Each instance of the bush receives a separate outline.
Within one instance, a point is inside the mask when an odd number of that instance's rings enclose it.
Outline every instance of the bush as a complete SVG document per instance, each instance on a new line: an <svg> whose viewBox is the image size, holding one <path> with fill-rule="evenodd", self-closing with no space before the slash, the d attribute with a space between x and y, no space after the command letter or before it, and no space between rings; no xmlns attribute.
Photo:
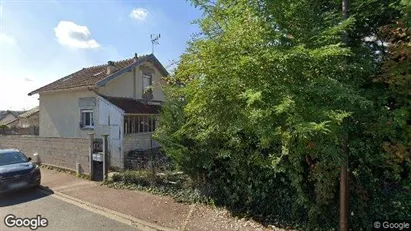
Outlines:
<svg viewBox="0 0 411 231"><path fill-rule="evenodd" d="M331 139L323 136L315 136L311 138L317 145L306 144L303 139L293 143L292 149L299 151L300 155L287 155L278 163L270 154L281 153L281 145L274 140L265 148L261 147L261 138L249 131L244 130L227 137L222 134L207 134L207 137L198 137L195 129L201 129L191 124L185 125L174 122L184 120L178 114L183 114L183 106L172 100L163 111L163 121L156 134L157 139L162 143L167 154L177 163L178 167L193 179L193 187L198 188L202 195L213 199L217 205L223 206L242 216L250 216L263 222L299 227L304 230L335 230L338 226L339 190L338 159L333 157L336 151ZM410 170L410 162L405 160L394 162L390 159L390 155L381 150L381 138L376 138L374 133L359 133L358 138L350 143L350 194L350 226L354 230L367 230L375 218L402 218L411 213ZM314 147L307 151L309 145Z"/></svg>
<svg viewBox="0 0 411 231"><path fill-rule="evenodd" d="M140 170L138 171L127 171L113 174L112 181L103 183L110 187L145 191L156 194L172 196L176 201L186 203L193 203L198 202L207 203L211 203L211 200L200 193L200 191L193 187L193 181L185 174L181 172L170 172L157 174L152 185L152 172L145 170Z"/></svg>

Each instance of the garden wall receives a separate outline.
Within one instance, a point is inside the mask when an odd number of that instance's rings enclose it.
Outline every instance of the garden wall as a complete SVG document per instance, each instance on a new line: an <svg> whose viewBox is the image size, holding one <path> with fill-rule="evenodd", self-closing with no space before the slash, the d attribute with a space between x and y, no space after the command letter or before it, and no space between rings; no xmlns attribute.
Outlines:
<svg viewBox="0 0 411 231"><path fill-rule="evenodd" d="M6 136L0 135L0 149L12 148L17 149L24 153L28 157L33 157L33 153L38 153L40 162L46 164L54 165L60 167L76 170L76 163L79 163L81 167L81 173L85 174L89 174L89 163L90 141L86 138L62 138L31 136L10 135Z"/></svg>

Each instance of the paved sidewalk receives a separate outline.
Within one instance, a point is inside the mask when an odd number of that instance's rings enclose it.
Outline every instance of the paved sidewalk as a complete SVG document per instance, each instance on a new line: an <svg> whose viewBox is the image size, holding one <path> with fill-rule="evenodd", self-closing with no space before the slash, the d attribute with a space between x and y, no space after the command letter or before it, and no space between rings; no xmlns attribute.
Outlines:
<svg viewBox="0 0 411 231"><path fill-rule="evenodd" d="M254 221L239 220L233 219L225 210L215 210L203 205L192 205L179 203L175 202L173 198L166 196L161 196L150 194L145 192L121 189L116 189L100 186L100 182L94 182L79 178L69 174L52 170L42 168L42 186L47 187L56 193L81 202L89 204L101 209L106 209L115 213L128 216L136 222L158 230L165 230L169 229L180 230L260 230L282 230L280 229L268 229L263 227Z"/></svg>

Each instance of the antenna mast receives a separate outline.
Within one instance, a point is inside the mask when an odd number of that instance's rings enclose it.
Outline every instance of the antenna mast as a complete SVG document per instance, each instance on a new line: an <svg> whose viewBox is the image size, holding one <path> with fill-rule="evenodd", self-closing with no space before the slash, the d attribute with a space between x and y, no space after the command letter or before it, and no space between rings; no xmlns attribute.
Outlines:
<svg viewBox="0 0 411 231"><path fill-rule="evenodd" d="M161 35L159 34L151 34L150 37L152 45L152 54L154 54L154 46L159 44L158 40L160 39Z"/></svg>

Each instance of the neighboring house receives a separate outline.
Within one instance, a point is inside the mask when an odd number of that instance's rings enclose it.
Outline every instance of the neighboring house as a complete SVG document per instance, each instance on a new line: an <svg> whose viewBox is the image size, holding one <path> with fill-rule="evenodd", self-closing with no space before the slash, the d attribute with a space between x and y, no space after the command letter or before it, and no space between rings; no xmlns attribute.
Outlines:
<svg viewBox="0 0 411 231"><path fill-rule="evenodd" d="M11 111L7 110L9 111L1 111L0 114L0 125L5 125L9 122L16 119L20 113L22 113L23 112L15 111Z"/></svg>
<svg viewBox="0 0 411 231"><path fill-rule="evenodd" d="M39 127L39 107L37 106L17 116L19 117L16 118L4 124L6 125L11 128L11 127L22 128L35 127Z"/></svg>
<svg viewBox="0 0 411 231"><path fill-rule="evenodd" d="M95 137L100 137L104 134L109 134L109 148L112 166L124 167L124 156L128 151L136 149L149 149L151 145L150 139L157 125L158 117L164 97L162 86L163 82L162 77L167 76L168 72L153 54L138 57L136 53L134 58L115 62L109 61L108 64L84 68L78 71L29 93L31 95L38 93L40 102L39 111L40 128L39 135L45 137L88 137L88 133L95 133ZM154 147L159 146L154 141Z"/></svg>

